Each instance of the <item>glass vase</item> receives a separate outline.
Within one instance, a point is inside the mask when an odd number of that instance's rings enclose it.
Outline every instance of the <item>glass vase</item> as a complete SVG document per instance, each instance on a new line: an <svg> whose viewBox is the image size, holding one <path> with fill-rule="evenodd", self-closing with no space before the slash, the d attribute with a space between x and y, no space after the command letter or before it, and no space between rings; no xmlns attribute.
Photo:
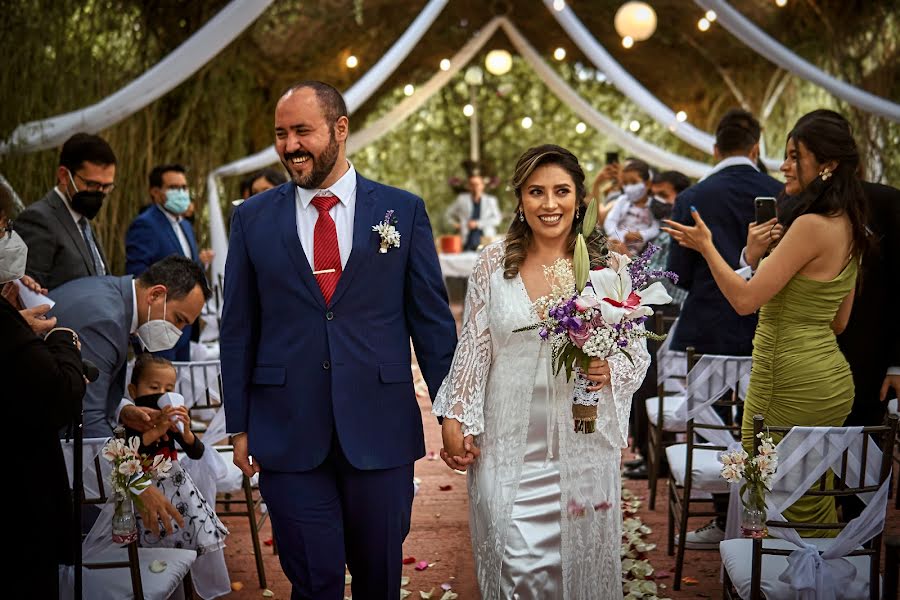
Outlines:
<svg viewBox="0 0 900 600"><path fill-rule="evenodd" d="M134 511L133 501L130 493L117 492L114 498L115 505L112 520L112 538L114 543L124 545L131 543L137 540L138 534L136 517Z"/></svg>
<svg viewBox="0 0 900 600"><path fill-rule="evenodd" d="M768 533L766 524L767 518L765 506L765 498L764 491L753 485L747 487L745 498L742 503L741 520L741 533L743 537L759 539L766 537Z"/></svg>

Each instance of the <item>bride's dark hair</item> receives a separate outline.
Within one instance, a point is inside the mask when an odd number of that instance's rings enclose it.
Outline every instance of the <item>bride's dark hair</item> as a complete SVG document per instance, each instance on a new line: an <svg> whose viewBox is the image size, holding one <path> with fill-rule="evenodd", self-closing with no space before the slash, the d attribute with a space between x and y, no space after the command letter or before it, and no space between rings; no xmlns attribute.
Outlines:
<svg viewBox="0 0 900 600"><path fill-rule="evenodd" d="M576 235L580 228L587 208L584 202L586 195L585 176L576 156L566 149L556 145L546 144L528 149L518 160L511 183L518 201L517 208L507 232L504 259L504 279L512 279L516 277L533 241L533 233L527 222L519 219L522 202L522 189L527 181L538 167L546 165L556 165L565 170L572 178L575 187L576 205L576 214L570 231L568 248L570 252L574 251ZM605 236L595 230L594 235L589 236L587 243L592 266L604 264L607 252Z"/></svg>
<svg viewBox="0 0 900 600"><path fill-rule="evenodd" d="M815 158L820 164L833 160L838 164L827 181L817 176L800 193L783 219L785 229L789 228L795 219L804 214L818 214L827 216L848 215L852 229L852 254L858 258L870 248L871 240L867 232L867 200L860 181L860 156L849 122L838 113L830 110L820 109L801 116L788 136L798 148L801 143ZM797 166L798 180L805 179L799 160Z"/></svg>

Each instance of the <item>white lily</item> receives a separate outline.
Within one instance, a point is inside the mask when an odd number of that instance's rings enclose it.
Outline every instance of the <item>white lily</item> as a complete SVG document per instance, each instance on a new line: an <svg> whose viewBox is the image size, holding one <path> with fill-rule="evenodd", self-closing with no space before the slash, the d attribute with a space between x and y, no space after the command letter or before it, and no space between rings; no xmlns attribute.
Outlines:
<svg viewBox="0 0 900 600"><path fill-rule="evenodd" d="M632 287L632 281L628 269L631 260L626 256L611 252L607 267L590 271L590 278L595 296L600 299L600 309L604 320L609 324L618 324L624 319L633 319L643 316L651 316L654 312L648 305L658 305L670 303L672 299L660 282L655 282L643 290L635 291Z"/></svg>

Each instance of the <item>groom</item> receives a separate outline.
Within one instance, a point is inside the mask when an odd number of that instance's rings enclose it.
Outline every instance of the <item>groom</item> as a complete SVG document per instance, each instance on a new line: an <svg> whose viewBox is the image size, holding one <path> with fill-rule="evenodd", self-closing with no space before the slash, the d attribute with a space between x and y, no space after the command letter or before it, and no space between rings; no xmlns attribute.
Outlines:
<svg viewBox="0 0 900 600"><path fill-rule="evenodd" d="M345 158L349 124L345 102L337 90L321 82L307 81L290 88L278 101L275 112L275 148L293 180L249 199L234 211L226 266L221 352L227 431L239 432L234 438L234 462L247 476L260 472L259 485L270 512L283 569L293 586L292 599L343 599L346 563L353 577L352 592L355 599L396 599L400 589L402 544L410 526L414 461L425 454L420 411L416 401L411 370L410 338L433 399L448 370L457 340L423 199L363 178ZM373 230L390 211L400 242L381 251L383 235Z"/></svg>

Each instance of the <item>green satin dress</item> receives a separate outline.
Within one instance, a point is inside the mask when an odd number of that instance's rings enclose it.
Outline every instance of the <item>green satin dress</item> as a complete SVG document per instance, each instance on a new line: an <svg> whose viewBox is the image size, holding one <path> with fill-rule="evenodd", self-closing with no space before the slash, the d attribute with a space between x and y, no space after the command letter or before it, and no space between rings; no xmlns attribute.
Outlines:
<svg viewBox="0 0 900 600"><path fill-rule="evenodd" d="M858 262L853 258L838 276L829 281L818 281L796 274L783 289L761 308L753 346L753 359L750 383L746 397L742 427L742 441L745 451L751 452L753 440L753 415L762 414L766 424L776 426L842 426L852 407L854 396L854 387L849 365L840 350L830 326L842 301L856 284ZM837 522L834 497L803 497L783 513L788 522ZM830 533L821 530L799 533L819 537L830 537ZM833 475L829 472L827 485L831 488Z"/></svg>

